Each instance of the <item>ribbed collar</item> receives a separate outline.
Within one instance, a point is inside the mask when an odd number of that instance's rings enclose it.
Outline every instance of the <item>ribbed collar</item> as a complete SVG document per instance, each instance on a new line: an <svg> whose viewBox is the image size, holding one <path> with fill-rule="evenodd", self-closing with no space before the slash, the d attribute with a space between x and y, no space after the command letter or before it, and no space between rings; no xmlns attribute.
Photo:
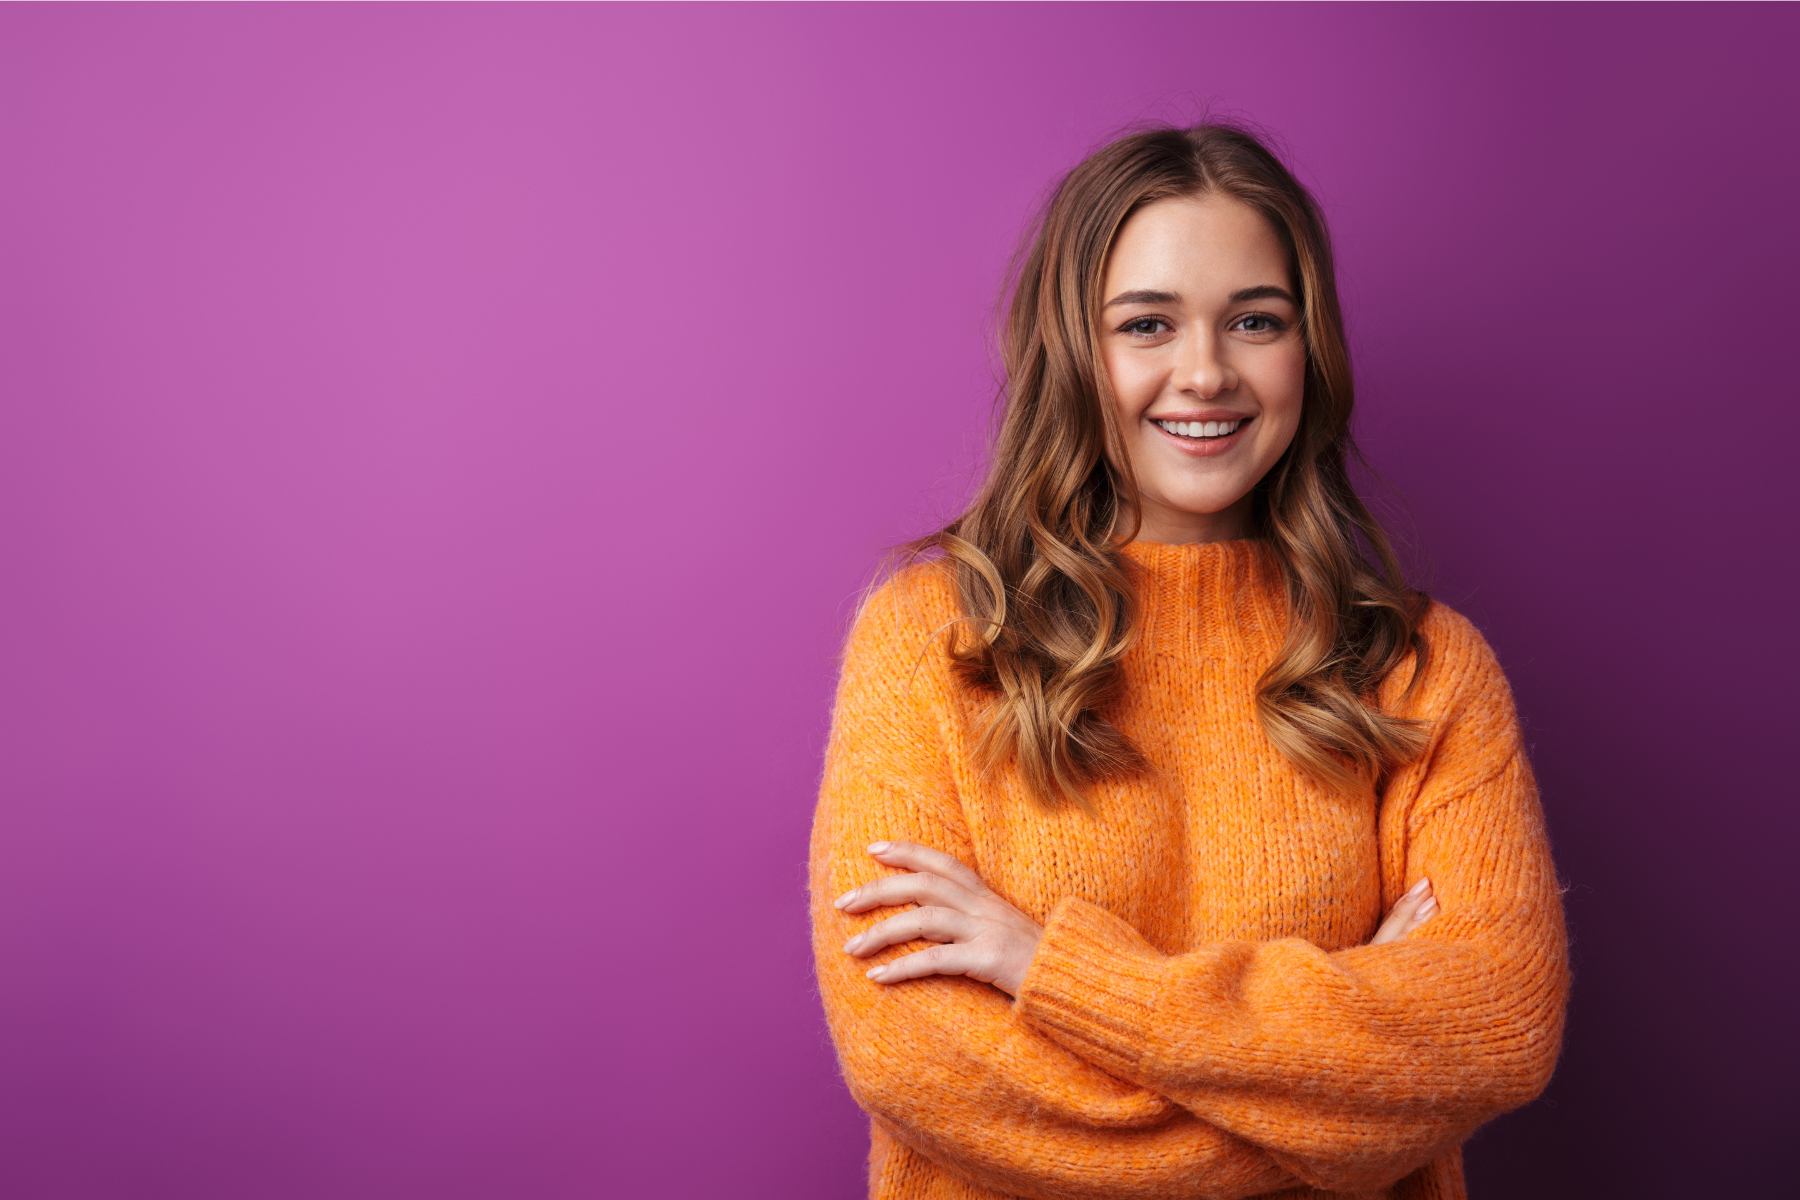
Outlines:
<svg viewBox="0 0 1800 1200"><path fill-rule="evenodd" d="M1153 653L1218 657L1245 657L1260 663L1278 649L1286 630L1286 599L1278 565L1272 551L1259 540L1236 540L1182 545L1133 541L1122 548L1123 557L1133 567L1142 616L1141 637Z"/></svg>

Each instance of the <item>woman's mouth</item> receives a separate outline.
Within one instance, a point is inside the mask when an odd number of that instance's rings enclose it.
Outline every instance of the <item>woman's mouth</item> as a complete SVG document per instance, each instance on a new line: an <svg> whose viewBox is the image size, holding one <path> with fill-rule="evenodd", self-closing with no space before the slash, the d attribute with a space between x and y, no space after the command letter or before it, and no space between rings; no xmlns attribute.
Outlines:
<svg viewBox="0 0 1800 1200"><path fill-rule="evenodd" d="M1200 442L1220 440L1231 435L1252 418L1240 418L1226 421L1187 421L1155 420L1154 424L1168 433L1185 440Z"/></svg>

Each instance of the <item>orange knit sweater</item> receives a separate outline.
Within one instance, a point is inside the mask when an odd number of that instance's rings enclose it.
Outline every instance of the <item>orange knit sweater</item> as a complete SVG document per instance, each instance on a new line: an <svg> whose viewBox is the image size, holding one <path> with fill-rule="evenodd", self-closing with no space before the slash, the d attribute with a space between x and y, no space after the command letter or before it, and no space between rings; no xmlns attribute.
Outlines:
<svg viewBox="0 0 1800 1200"><path fill-rule="evenodd" d="M984 779L967 757L978 700L954 681L941 645L958 609L944 568L912 567L865 605L846 652L810 857L818 982L846 1081L873 1121L869 1192L882 1200L907 1198L1356 1196L1446 1200L1464 1195L1459 1146L1476 1126L1540 1093L1557 1058L1568 979L1562 909L1532 779L1505 679L1480 634L1450 610L1434 605L1425 622L1430 665L1405 711L1430 722L1430 749L1387 785L1378 803L1329 793L1298 774L1261 732L1252 703L1256 681L1279 647L1287 618L1278 576L1264 549L1245 541L1186 546L1133 543L1143 615L1117 720L1152 764L1143 776L1097 789L1097 815L1038 809L1010 773ZM1045 934L1017 1002L988 985L943 976L884 986L863 977L868 966L923 948L918 942L860 961L841 952L844 941L892 910L848 917L831 906L838 894L887 872L864 849L878 839L909 839L960 856L999 894L1045 924ZM1441 912L1401 942L1366 947L1386 910L1421 875L1431 879ZM1397 712L1409 663L1383 689L1382 702Z"/></svg>

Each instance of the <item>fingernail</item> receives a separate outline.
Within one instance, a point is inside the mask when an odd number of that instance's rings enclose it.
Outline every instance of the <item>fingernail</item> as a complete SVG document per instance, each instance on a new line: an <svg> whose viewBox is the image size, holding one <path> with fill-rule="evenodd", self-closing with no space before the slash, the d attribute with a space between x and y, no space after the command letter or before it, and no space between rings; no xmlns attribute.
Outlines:
<svg viewBox="0 0 1800 1200"><path fill-rule="evenodd" d="M1417 916L1422 919L1431 916L1437 911L1438 907L1435 899L1429 899L1417 909Z"/></svg>
<svg viewBox="0 0 1800 1200"><path fill-rule="evenodd" d="M867 849L870 854L880 854L886 852L890 847L890 843L883 841L870 844Z"/></svg>
<svg viewBox="0 0 1800 1200"><path fill-rule="evenodd" d="M866 971L866 977L875 981L880 981L884 976L886 972L886 967L879 966Z"/></svg>
<svg viewBox="0 0 1800 1200"><path fill-rule="evenodd" d="M1421 878L1408 892L1408 896L1417 896L1422 894L1430 888L1429 878Z"/></svg>
<svg viewBox="0 0 1800 1200"><path fill-rule="evenodd" d="M852 953L862 940L862 935L859 934L851 937L845 944L843 948L846 953Z"/></svg>

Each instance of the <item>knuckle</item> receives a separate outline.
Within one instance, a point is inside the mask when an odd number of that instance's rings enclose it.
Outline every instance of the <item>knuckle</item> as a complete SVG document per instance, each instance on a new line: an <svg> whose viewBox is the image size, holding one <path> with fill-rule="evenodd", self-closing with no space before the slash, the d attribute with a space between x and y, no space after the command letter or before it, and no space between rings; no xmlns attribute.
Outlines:
<svg viewBox="0 0 1800 1200"><path fill-rule="evenodd" d="M913 923L918 936L940 941L952 937L950 930L954 916L949 910L933 907L925 907L916 910L912 915L915 919Z"/></svg>
<svg viewBox="0 0 1800 1200"><path fill-rule="evenodd" d="M878 878L860 887L857 904L872 907L889 907L910 901L914 889L910 881L915 877L910 875L891 875Z"/></svg>

